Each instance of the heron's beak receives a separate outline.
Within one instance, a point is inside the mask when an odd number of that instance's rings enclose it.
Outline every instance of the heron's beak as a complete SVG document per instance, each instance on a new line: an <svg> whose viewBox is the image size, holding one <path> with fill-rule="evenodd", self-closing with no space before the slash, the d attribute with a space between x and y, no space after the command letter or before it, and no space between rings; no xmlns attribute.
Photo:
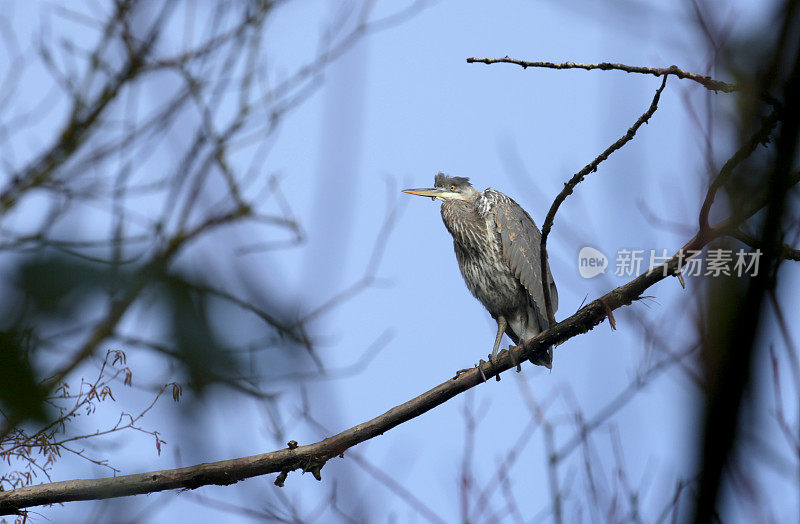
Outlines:
<svg viewBox="0 0 800 524"><path fill-rule="evenodd" d="M431 197L432 199L441 198L444 194L452 194L446 190L438 188L419 188L417 189L407 189L403 190L404 193L421 196Z"/></svg>

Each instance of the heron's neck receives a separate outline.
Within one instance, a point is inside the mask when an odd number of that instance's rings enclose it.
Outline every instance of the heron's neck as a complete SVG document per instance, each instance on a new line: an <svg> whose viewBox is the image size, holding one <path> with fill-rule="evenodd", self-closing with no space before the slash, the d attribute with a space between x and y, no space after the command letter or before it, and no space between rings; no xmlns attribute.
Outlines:
<svg viewBox="0 0 800 524"><path fill-rule="evenodd" d="M484 222L477 211L474 200L447 200L442 203L441 209L441 213L444 224L455 240L464 243L466 240L465 236L468 230L472 229Z"/></svg>

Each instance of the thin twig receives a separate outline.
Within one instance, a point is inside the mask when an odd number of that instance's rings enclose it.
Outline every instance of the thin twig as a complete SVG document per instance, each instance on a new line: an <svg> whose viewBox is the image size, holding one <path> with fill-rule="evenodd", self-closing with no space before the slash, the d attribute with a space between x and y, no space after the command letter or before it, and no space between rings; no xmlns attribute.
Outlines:
<svg viewBox="0 0 800 524"><path fill-rule="evenodd" d="M759 240L746 233L740 229L737 229L728 235L755 249L763 249L763 246ZM800 261L800 249L796 249L784 243L780 247L778 251L780 259L783 259L796 261Z"/></svg>
<svg viewBox="0 0 800 524"><path fill-rule="evenodd" d="M770 135L777 125L778 119L778 112L774 109L768 116L764 118L760 127L725 163L708 188L706 196L701 208L699 216L699 224L702 232L709 228L709 213L717 192L730 178L735 168L745 160L751 156L760 143L765 145L769 141Z"/></svg>

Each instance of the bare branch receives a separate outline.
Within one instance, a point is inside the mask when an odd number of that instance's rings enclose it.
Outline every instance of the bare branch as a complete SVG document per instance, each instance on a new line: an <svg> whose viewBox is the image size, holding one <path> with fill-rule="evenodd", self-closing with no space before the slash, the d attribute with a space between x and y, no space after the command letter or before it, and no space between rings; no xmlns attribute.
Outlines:
<svg viewBox="0 0 800 524"><path fill-rule="evenodd" d="M765 145L769 140L771 134L778 122L778 113L774 109L768 116L764 118L760 127L725 163L708 188L706 196L701 208L699 216L699 223L701 231L706 230L709 226L709 213L717 192L730 178L733 173L734 169L746 159L751 156L760 143Z"/></svg>
<svg viewBox="0 0 800 524"><path fill-rule="evenodd" d="M646 67L604 62L595 64L588 64L569 62L557 63L542 61L536 61L530 62L506 57L500 58L467 58L467 63L482 63L486 64L503 63L516 64L526 69L530 67L557 69L616 70L631 73L647 74L657 76L674 75L679 78L692 80L713 91L719 91L730 93L739 90L737 85L715 80L709 77L686 71L674 65L663 68Z"/></svg>
<svg viewBox="0 0 800 524"><path fill-rule="evenodd" d="M737 229L730 234L730 236L755 249L763 249L763 245L759 240L739 229ZM779 258L789 260L800 261L800 249L796 249L784 243L779 247Z"/></svg>

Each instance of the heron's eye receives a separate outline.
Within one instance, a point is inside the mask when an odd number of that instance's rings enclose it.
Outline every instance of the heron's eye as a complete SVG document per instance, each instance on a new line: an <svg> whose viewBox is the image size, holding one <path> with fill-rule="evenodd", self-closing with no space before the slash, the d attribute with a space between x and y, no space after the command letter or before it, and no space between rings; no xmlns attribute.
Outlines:
<svg viewBox="0 0 800 524"><path fill-rule="evenodd" d="M454 191L455 191L455 186L453 185L452 184L449 188L449 190Z"/></svg>

